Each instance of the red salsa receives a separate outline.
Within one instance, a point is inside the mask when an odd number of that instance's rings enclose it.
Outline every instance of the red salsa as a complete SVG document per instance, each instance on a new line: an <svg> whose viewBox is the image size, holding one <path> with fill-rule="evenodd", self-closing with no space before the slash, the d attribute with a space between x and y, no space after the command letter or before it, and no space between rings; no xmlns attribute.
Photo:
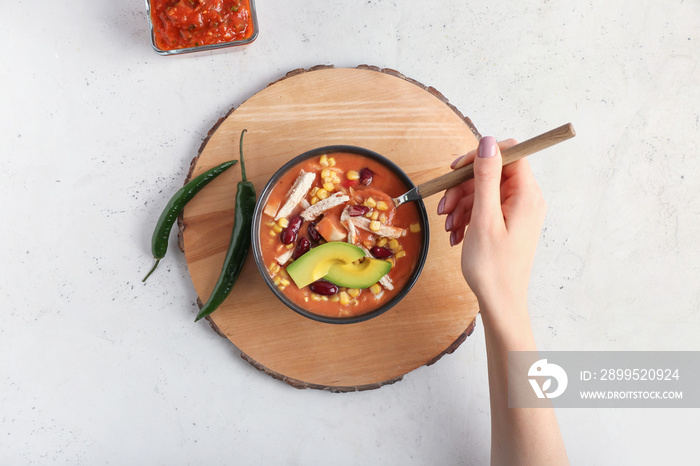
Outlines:
<svg viewBox="0 0 700 466"><path fill-rule="evenodd" d="M251 38L254 33L254 28L250 0L150 0L151 16L155 39L155 45L162 50L171 50L232 42Z"/></svg>

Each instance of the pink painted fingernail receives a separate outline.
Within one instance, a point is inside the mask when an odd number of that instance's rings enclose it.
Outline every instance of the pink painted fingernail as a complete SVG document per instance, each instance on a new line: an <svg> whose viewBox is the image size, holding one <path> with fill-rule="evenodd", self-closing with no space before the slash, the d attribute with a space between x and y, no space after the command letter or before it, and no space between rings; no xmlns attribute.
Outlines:
<svg viewBox="0 0 700 466"><path fill-rule="evenodd" d="M449 214L446 219L445 223L445 227L446 231L450 231L452 229L453 225L453 215L451 214Z"/></svg>
<svg viewBox="0 0 700 466"><path fill-rule="evenodd" d="M495 138L490 136L486 136L481 138L478 149L478 157L483 158L489 158L495 156L497 147Z"/></svg>
<svg viewBox="0 0 700 466"><path fill-rule="evenodd" d="M452 231L450 234L450 245L453 246L456 244L456 231Z"/></svg>
<svg viewBox="0 0 700 466"><path fill-rule="evenodd" d="M453 161L451 165L451 168L454 168L457 164L464 156L463 154L462 156L460 156Z"/></svg>
<svg viewBox="0 0 700 466"><path fill-rule="evenodd" d="M440 215L443 213L446 200L447 199L443 196L440 201L437 208L437 214Z"/></svg>

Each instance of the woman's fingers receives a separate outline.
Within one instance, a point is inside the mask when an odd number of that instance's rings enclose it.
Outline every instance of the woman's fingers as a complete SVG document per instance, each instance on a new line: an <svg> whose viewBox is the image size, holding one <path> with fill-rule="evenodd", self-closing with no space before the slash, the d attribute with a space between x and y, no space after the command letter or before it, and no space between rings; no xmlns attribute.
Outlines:
<svg viewBox="0 0 700 466"><path fill-rule="evenodd" d="M451 213L455 208L461 197L474 193L474 180L471 179L459 185L446 190L438 205L437 212L440 215L446 215ZM475 149L455 159L451 166L451 170L461 168L473 162L476 157L478 149ZM516 140L511 138L497 143L499 147L502 151L517 144ZM512 171L507 172L504 170L504 176L508 173L512 173Z"/></svg>
<svg viewBox="0 0 700 466"><path fill-rule="evenodd" d="M474 200L472 212L472 219L486 224L503 222L501 211L501 189L502 159L499 147L493 137L483 137L479 144L477 157L474 163L474 177L475 183Z"/></svg>
<svg viewBox="0 0 700 466"><path fill-rule="evenodd" d="M455 159L451 165L451 169L455 170L471 163L473 163L477 153L477 149L474 149L466 154L459 157Z"/></svg>
<svg viewBox="0 0 700 466"><path fill-rule="evenodd" d="M454 246L459 244L464 239L465 233L465 228L461 228L453 231L450 234L450 242L451 246Z"/></svg>
<svg viewBox="0 0 700 466"><path fill-rule="evenodd" d="M498 145L501 150L502 151L518 144L517 140L513 138L508 138L510 139L503 140L499 142L498 141Z"/></svg>
<svg viewBox="0 0 700 466"><path fill-rule="evenodd" d="M455 209L460 199L465 196L472 194L474 184L473 180L469 180L461 184L447 189L439 203L437 211L439 215L450 214Z"/></svg>
<svg viewBox="0 0 700 466"><path fill-rule="evenodd" d="M463 228L468 224L473 206L474 194L472 193L461 198L455 209L446 217L445 226L446 231L451 231Z"/></svg>

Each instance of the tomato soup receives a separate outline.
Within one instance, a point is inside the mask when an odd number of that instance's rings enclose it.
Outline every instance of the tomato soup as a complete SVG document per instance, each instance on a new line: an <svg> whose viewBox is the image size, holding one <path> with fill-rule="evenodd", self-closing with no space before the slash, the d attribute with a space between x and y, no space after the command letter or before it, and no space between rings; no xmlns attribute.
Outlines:
<svg viewBox="0 0 700 466"><path fill-rule="evenodd" d="M151 18L155 39L155 45L162 50L171 50L225 43L251 38L254 33L254 28L250 0L150 0Z"/></svg>
<svg viewBox="0 0 700 466"><path fill-rule="evenodd" d="M407 203L397 209L391 199L404 193L409 189L402 180L380 161L358 154L342 152L332 152L302 161L283 174L273 188L264 205L259 234L260 251L270 277L278 289L299 306L317 315L335 318L355 317L373 311L396 296L407 284L420 260L423 237L420 212L414 203ZM346 242L361 248L366 254L357 263L367 259L388 261L392 266L380 279L356 288L337 286L322 279L300 288L287 271L287 267L314 248L330 242Z"/></svg>

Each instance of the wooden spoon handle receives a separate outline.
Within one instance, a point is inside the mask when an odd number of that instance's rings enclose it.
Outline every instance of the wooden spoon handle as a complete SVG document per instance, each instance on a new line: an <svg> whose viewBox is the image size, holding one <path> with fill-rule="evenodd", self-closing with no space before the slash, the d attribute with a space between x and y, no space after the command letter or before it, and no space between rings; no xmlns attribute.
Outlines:
<svg viewBox="0 0 700 466"><path fill-rule="evenodd" d="M575 136L575 130L570 122L564 125L532 138L502 151L502 157L504 166L534 153L550 147L571 138ZM423 183L417 187L421 197L424 198L443 191L462 182L469 180L474 177L473 162L467 165L436 178Z"/></svg>

